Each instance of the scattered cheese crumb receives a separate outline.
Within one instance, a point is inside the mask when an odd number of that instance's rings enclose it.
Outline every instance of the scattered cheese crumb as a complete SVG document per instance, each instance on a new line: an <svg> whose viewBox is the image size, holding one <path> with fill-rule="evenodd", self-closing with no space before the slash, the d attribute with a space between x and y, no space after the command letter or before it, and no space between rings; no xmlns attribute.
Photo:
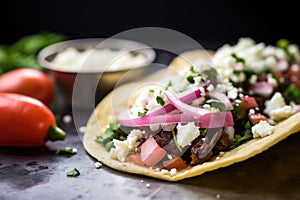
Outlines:
<svg viewBox="0 0 300 200"><path fill-rule="evenodd" d="M98 161L94 163L94 164L97 169L102 167L102 163L101 163Z"/></svg>
<svg viewBox="0 0 300 200"><path fill-rule="evenodd" d="M79 126L79 131L80 133L84 133L86 129L86 127L85 126L81 126L80 128Z"/></svg>
<svg viewBox="0 0 300 200"><path fill-rule="evenodd" d="M173 176L176 174L177 170L176 168L172 168L170 171L170 175Z"/></svg>
<svg viewBox="0 0 300 200"><path fill-rule="evenodd" d="M167 158L170 160L173 158L172 155L168 154L167 153Z"/></svg>
<svg viewBox="0 0 300 200"><path fill-rule="evenodd" d="M281 93L277 92L276 92L271 99L265 102L265 108L264 113L268 114L269 116L271 112L271 111L277 109L277 108L281 108L285 106L286 104L284 98L283 98Z"/></svg>
<svg viewBox="0 0 300 200"><path fill-rule="evenodd" d="M261 120L260 122L252 127L252 133L254 138L264 137L272 134L274 130L274 126L272 126L266 121Z"/></svg>
<svg viewBox="0 0 300 200"><path fill-rule="evenodd" d="M161 172L163 175L168 175L169 173L169 171L165 169L162 169Z"/></svg>
<svg viewBox="0 0 300 200"><path fill-rule="evenodd" d="M71 115L65 115L63 118L63 122L65 123L69 123L73 120L72 119Z"/></svg>
<svg viewBox="0 0 300 200"><path fill-rule="evenodd" d="M141 183L145 182L143 181L145 180L140 180Z"/></svg>
<svg viewBox="0 0 300 200"><path fill-rule="evenodd" d="M217 155L216 160L219 160L221 158L218 156Z"/></svg>
<svg viewBox="0 0 300 200"><path fill-rule="evenodd" d="M176 128L177 128L177 141L180 146L183 147L187 146L188 144L200 135L200 132L198 127L192 122L182 125L179 123Z"/></svg>
<svg viewBox="0 0 300 200"><path fill-rule="evenodd" d="M222 151L221 152L220 150L219 155L224 155L226 153Z"/></svg>
<svg viewBox="0 0 300 200"><path fill-rule="evenodd" d="M150 188L151 185L148 183L146 185L147 188Z"/></svg>
<svg viewBox="0 0 300 200"><path fill-rule="evenodd" d="M294 113L293 108L290 106L286 105L283 107L275 109L270 112L271 119L275 120L276 121L280 121L289 117Z"/></svg>
<svg viewBox="0 0 300 200"><path fill-rule="evenodd" d="M219 195L218 193L216 196L217 199L220 199L221 197L220 193Z"/></svg>

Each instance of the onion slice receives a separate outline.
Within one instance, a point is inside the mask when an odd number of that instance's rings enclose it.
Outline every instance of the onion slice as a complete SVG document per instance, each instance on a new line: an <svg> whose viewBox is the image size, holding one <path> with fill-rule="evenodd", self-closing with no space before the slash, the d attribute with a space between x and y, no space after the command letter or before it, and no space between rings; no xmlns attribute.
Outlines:
<svg viewBox="0 0 300 200"><path fill-rule="evenodd" d="M191 92L190 91L186 94L184 94L180 97L179 98L182 102L186 103L190 103L194 100L201 97L202 95L200 89L196 89ZM171 112L172 111L176 109L176 107L172 104L167 104L161 108L158 109L146 115L149 116L155 116L160 115ZM204 87L203 87L204 89L206 88Z"/></svg>
<svg viewBox="0 0 300 200"><path fill-rule="evenodd" d="M272 94L274 89L272 85L265 81L260 81L262 82L258 82L250 86L249 90L253 92L253 94L256 94L263 97L268 97Z"/></svg>
<svg viewBox="0 0 300 200"><path fill-rule="evenodd" d="M188 114L168 114L156 116L147 116L136 118L131 119L128 115L128 112L124 111L118 115L117 119L121 125L125 126L134 127L144 126L148 126L156 124L166 124L185 123L194 122L201 128L209 128L224 127L233 126L234 124L233 117L231 113L231 112L210 113L202 115L198 115L198 117L194 117Z"/></svg>
<svg viewBox="0 0 300 200"><path fill-rule="evenodd" d="M211 112L205 109L200 108L189 105L183 102L173 94L170 92L165 92L166 96L170 103L170 104L174 105L177 109L190 115L194 117L199 117L199 115L202 115L210 113Z"/></svg>

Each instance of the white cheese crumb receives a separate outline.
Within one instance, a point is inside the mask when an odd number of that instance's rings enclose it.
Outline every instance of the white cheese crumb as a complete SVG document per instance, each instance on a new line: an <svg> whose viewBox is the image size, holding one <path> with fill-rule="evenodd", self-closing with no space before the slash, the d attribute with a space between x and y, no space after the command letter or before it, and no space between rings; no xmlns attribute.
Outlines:
<svg viewBox="0 0 300 200"><path fill-rule="evenodd" d="M286 104L284 98L283 98L281 93L277 92L276 92L271 99L265 102L265 106L264 113L268 114L270 116L271 111L277 109L277 108L281 108L285 106Z"/></svg>
<svg viewBox="0 0 300 200"><path fill-rule="evenodd" d="M210 91L214 90L214 86L211 84L209 84L209 86L207 88L208 91Z"/></svg>
<svg viewBox="0 0 300 200"><path fill-rule="evenodd" d="M167 158L170 160L173 158L172 155L168 154L167 153Z"/></svg>
<svg viewBox="0 0 300 200"><path fill-rule="evenodd" d="M289 117L294 113L292 106L285 105L284 107L275 109L270 112L271 119L273 119L275 121L280 121Z"/></svg>
<svg viewBox="0 0 300 200"><path fill-rule="evenodd" d="M72 153L75 154L79 151L75 148L72 148Z"/></svg>
<svg viewBox="0 0 300 200"><path fill-rule="evenodd" d="M255 110L254 109L250 109L249 112L249 114L253 114L251 115L255 114Z"/></svg>
<svg viewBox="0 0 300 200"><path fill-rule="evenodd" d="M217 199L220 199L221 197L220 193L219 195L218 193L216 196Z"/></svg>
<svg viewBox="0 0 300 200"><path fill-rule="evenodd" d="M86 127L85 126L81 126L80 128L79 126L79 131L80 133L84 133L86 129Z"/></svg>
<svg viewBox="0 0 300 200"><path fill-rule="evenodd" d="M258 78L257 75L251 75L250 79L249 80L250 85L251 84L255 84L256 83Z"/></svg>
<svg viewBox="0 0 300 200"><path fill-rule="evenodd" d="M209 109L211 106L208 104L204 104L203 107L205 109Z"/></svg>
<svg viewBox="0 0 300 200"><path fill-rule="evenodd" d="M97 169L102 167L102 163L101 163L98 161L94 163L94 164Z"/></svg>
<svg viewBox="0 0 300 200"><path fill-rule="evenodd" d="M220 150L219 155L224 155L226 153L222 151L221 152Z"/></svg>
<svg viewBox="0 0 300 200"><path fill-rule="evenodd" d="M227 94L228 98L232 99L236 99L238 96L238 89L237 88L233 88L229 90Z"/></svg>
<svg viewBox="0 0 300 200"><path fill-rule="evenodd" d="M156 168L155 171L160 171L160 168Z"/></svg>
<svg viewBox="0 0 300 200"><path fill-rule="evenodd" d="M217 155L216 160L219 160L221 158L218 156Z"/></svg>
<svg viewBox="0 0 300 200"><path fill-rule="evenodd" d="M146 185L147 188L150 188L151 186L148 182Z"/></svg>
<svg viewBox="0 0 300 200"><path fill-rule="evenodd" d="M267 82L274 87L277 87L278 85L277 80L270 74L268 74L267 77Z"/></svg>
<svg viewBox="0 0 300 200"><path fill-rule="evenodd" d="M162 169L161 172L163 175L168 175L169 173L169 171L165 169Z"/></svg>
<svg viewBox="0 0 300 200"><path fill-rule="evenodd" d="M272 126L266 121L261 120L260 122L252 127L252 133L254 138L264 137L270 135L274 132L274 126Z"/></svg>
<svg viewBox="0 0 300 200"><path fill-rule="evenodd" d="M182 125L179 123L176 128L177 128L177 141L180 146L183 147L187 146L188 144L200 135L200 132L198 127L192 122Z"/></svg>
<svg viewBox="0 0 300 200"><path fill-rule="evenodd" d="M72 119L71 115L65 115L63 118L63 122L65 123L69 123L73 120Z"/></svg>
<svg viewBox="0 0 300 200"><path fill-rule="evenodd" d="M145 180L140 180L141 183L145 182L143 181Z"/></svg>
<svg viewBox="0 0 300 200"><path fill-rule="evenodd" d="M173 176L176 174L177 170L176 168L172 168L170 171L170 175Z"/></svg>

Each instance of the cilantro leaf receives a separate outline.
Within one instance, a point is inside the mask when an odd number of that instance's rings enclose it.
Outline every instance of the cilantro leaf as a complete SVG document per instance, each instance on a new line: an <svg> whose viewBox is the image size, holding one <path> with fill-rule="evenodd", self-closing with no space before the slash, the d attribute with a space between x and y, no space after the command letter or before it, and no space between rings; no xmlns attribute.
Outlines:
<svg viewBox="0 0 300 200"><path fill-rule="evenodd" d="M235 59L236 63L241 63L245 64L245 59L240 57L238 57L236 53L232 53L231 56Z"/></svg>
<svg viewBox="0 0 300 200"><path fill-rule="evenodd" d="M157 96L156 99L157 103L162 106L164 106L165 102L160 96Z"/></svg>
<svg viewBox="0 0 300 200"><path fill-rule="evenodd" d="M293 85L289 85L285 91L284 90L283 95L285 99L288 103L293 102L297 104L300 104L300 90Z"/></svg>
<svg viewBox="0 0 300 200"><path fill-rule="evenodd" d="M70 177L75 177L80 175L80 173L78 169L76 168L72 169L71 171L67 172L67 176Z"/></svg>

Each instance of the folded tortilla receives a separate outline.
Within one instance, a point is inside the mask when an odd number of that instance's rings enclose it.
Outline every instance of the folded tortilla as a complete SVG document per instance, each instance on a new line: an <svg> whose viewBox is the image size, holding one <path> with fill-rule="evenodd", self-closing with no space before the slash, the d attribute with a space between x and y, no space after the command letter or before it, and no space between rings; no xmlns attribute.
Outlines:
<svg viewBox="0 0 300 200"><path fill-rule="evenodd" d="M83 139L83 145L87 152L93 157L104 164L114 169L130 173L143 175L170 181L176 181L200 175L207 172L231 165L238 162L244 161L268 149L279 142L283 140L293 133L300 131L300 113L295 114L275 126L275 130L273 134L263 138L254 139L238 147L218 156L218 159L214 158L210 161L176 172L176 175L165 174L149 167L142 167L129 162L123 162L110 158L109 153L105 150L104 146L95 141L96 136L103 134L108 124L115 119L115 115L122 110L127 109L130 101L133 97L133 91L136 91L148 83L158 82L164 78L166 74L178 71L184 67L189 67L192 62L200 58L206 59L210 55L200 50L195 50L193 51L186 52L173 60L168 69L165 69L155 73L142 81L127 84L117 88L107 96L99 103L90 117L86 126L86 130Z"/></svg>

